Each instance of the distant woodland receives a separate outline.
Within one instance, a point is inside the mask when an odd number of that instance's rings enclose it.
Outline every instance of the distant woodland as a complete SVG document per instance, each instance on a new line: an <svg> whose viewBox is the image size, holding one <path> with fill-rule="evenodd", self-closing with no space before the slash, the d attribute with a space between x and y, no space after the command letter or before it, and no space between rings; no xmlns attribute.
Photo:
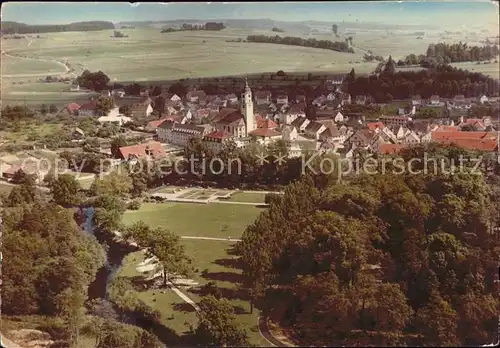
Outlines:
<svg viewBox="0 0 500 348"><path fill-rule="evenodd" d="M309 47L332 50L341 52L345 52L354 53L354 50L345 42L334 42L326 40L305 39L298 37L284 37L276 36L254 35L249 35L247 38L247 42L262 43L269 43Z"/></svg>
<svg viewBox="0 0 500 348"><path fill-rule="evenodd" d="M480 61L496 59L499 54L499 48L497 45L469 46L465 43L460 42L455 44L438 43L429 45L425 55L422 54L418 56L414 54L408 55L405 59L405 63L410 65L419 64L426 67L433 66L437 64L445 64L457 62Z"/></svg>
<svg viewBox="0 0 500 348"><path fill-rule="evenodd" d="M194 25L185 23L179 28L165 28L160 32L164 33L180 31L193 31L202 30L215 31L219 31L226 28L222 22L218 23L219 22L208 22L202 25Z"/></svg>
<svg viewBox="0 0 500 348"><path fill-rule="evenodd" d="M284 32L284 30L276 27L273 27L272 30L274 32Z"/></svg>
<svg viewBox="0 0 500 348"><path fill-rule="evenodd" d="M40 33L59 32L82 31L88 31L105 30L114 29L114 24L110 22L102 21L89 21L87 22L77 22L68 24L60 25L28 25L23 23L15 22L1 22L1 33L5 35L6 34L21 34Z"/></svg>

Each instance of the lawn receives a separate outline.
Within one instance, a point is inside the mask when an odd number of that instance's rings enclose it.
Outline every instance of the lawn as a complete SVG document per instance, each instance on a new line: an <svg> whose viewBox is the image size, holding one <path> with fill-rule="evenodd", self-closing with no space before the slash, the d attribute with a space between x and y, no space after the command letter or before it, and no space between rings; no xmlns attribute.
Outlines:
<svg viewBox="0 0 500 348"><path fill-rule="evenodd" d="M152 227L165 227L178 235L193 236L218 237L225 238L229 236L236 238L240 237L247 226L254 221L264 209L245 205L221 204L211 203L202 205L187 203L144 203L138 211L127 211L124 216L124 223L131 224L140 220L144 221Z"/></svg>
<svg viewBox="0 0 500 348"><path fill-rule="evenodd" d="M237 192L233 194L232 194L229 200L232 201L240 202L259 203L264 203L266 194L262 193L254 192Z"/></svg>
<svg viewBox="0 0 500 348"><path fill-rule="evenodd" d="M246 329L251 343L261 346L266 346L266 341L261 337L257 326L259 311L255 309L253 313L249 314L249 303L238 289L241 278L241 271L235 268L234 256L230 256L232 243L217 241L195 240L182 240L186 253L192 258L195 271L191 277L201 285L213 280L223 296L229 299L234 308L237 321ZM140 292L138 296L153 307L162 313L162 324L180 334L189 331L189 323L196 325L196 315L192 307L183 302L176 294L171 291L161 294L159 290L149 290ZM123 267L120 271L120 276L133 277L140 275L136 270L137 264L144 260L144 254L136 251L125 258ZM199 302L203 296L199 286L188 290L181 290L195 302Z"/></svg>

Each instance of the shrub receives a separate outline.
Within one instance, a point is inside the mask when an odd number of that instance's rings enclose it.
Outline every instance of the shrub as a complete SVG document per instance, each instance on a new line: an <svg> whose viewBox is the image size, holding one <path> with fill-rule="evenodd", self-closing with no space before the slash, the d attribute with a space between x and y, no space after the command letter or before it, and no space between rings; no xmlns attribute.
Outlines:
<svg viewBox="0 0 500 348"><path fill-rule="evenodd" d="M127 209L132 210L139 210L141 206L141 202L137 200L133 200L135 201L130 202L127 207Z"/></svg>

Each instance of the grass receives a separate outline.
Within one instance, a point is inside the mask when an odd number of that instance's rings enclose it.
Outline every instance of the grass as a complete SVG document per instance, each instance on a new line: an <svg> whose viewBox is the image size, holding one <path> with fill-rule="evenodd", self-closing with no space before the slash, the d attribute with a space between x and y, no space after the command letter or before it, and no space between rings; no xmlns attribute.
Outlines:
<svg viewBox="0 0 500 348"><path fill-rule="evenodd" d="M259 311L255 309L253 313L249 314L249 304L246 299L242 299L238 287L241 280L241 271L234 268L234 256L230 256L231 243L215 241L197 240L182 240L182 244L185 248L186 253L192 258L195 271L191 278L201 285L188 290L181 290L195 302L199 302L203 297L199 287L213 280L224 296L230 301L235 311L236 320L246 329L251 343L260 346L266 346L266 341L261 337L257 327ZM176 294L171 291L161 294L159 290L149 290L138 293L138 297L162 313L162 324L180 334L187 333L189 326L186 322L195 326L196 320L196 315L192 307L183 302ZM144 260L144 252L134 252L125 258L123 267L118 274L127 277L135 277L141 274L136 270L137 264Z"/></svg>
<svg viewBox="0 0 500 348"><path fill-rule="evenodd" d="M264 203L266 194L262 193L254 192L237 192L232 195L231 196L229 200L232 201L240 202L259 203Z"/></svg>
<svg viewBox="0 0 500 348"><path fill-rule="evenodd" d="M4 194L6 195L10 194L10 193L14 186L6 184L7 183L0 182L0 194Z"/></svg>
<svg viewBox="0 0 500 348"><path fill-rule="evenodd" d="M142 220L149 224L152 227L165 227L178 235L193 236L216 237L226 238L228 236L235 238L240 237L247 226L254 221L263 210L253 206L211 203L202 205L187 203L144 203L138 211L127 211L124 216L124 223L129 224Z"/></svg>
<svg viewBox="0 0 500 348"><path fill-rule="evenodd" d="M4 131L0 132L0 136L11 142L18 143L22 142L27 141L29 136L33 136L39 138L49 135L51 135L63 129L62 124L42 123L28 122L21 124L19 130L15 132L13 131Z"/></svg>

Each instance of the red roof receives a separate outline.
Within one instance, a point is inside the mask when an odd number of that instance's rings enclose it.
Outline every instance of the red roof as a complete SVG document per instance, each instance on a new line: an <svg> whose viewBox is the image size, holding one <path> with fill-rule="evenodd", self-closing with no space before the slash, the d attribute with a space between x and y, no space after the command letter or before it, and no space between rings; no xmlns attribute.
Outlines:
<svg viewBox="0 0 500 348"><path fill-rule="evenodd" d="M122 147L119 149L121 154L124 159L129 159L131 156L139 158L146 156L146 149L149 149L152 153L152 157L161 157L166 155L165 151L161 143L154 141L152 141L147 143L134 145L130 146Z"/></svg>
<svg viewBox="0 0 500 348"><path fill-rule="evenodd" d="M165 118L161 119L152 121L147 124L147 128L157 128L166 121L167 121L167 118Z"/></svg>
<svg viewBox="0 0 500 348"><path fill-rule="evenodd" d="M383 143L385 144L380 144L379 148L379 152L382 154L395 154L397 153L408 146L407 144L387 144Z"/></svg>
<svg viewBox="0 0 500 348"><path fill-rule="evenodd" d="M229 138L233 137L232 136L232 134L228 132L224 131L215 131L211 133L210 133L205 136L205 139L209 140L212 139L217 139L221 140Z"/></svg>
<svg viewBox="0 0 500 348"><path fill-rule="evenodd" d="M249 133L252 135L264 137L269 137L278 136L282 134L272 129L266 128L259 128Z"/></svg>
<svg viewBox="0 0 500 348"><path fill-rule="evenodd" d="M98 107L97 106L95 101L91 101L87 103L82 105L78 110L94 110Z"/></svg>
<svg viewBox="0 0 500 348"><path fill-rule="evenodd" d="M66 106L66 107L70 112L74 112L77 111L80 107L81 106L75 103L71 103Z"/></svg>
<svg viewBox="0 0 500 348"><path fill-rule="evenodd" d="M454 145L458 147L470 150L494 151L498 148L498 144L496 139L477 139L471 138L467 139L461 138L456 139L442 139L438 140L439 143L447 145Z"/></svg>
<svg viewBox="0 0 500 348"><path fill-rule="evenodd" d="M466 139L496 139L498 135L494 132L476 132L470 131L472 132L464 131L436 131L431 133L432 140L436 141L439 140L443 140Z"/></svg>
<svg viewBox="0 0 500 348"><path fill-rule="evenodd" d="M268 119L264 119L263 117L259 115L255 115L256 123L257 124L257 128L266 128L273 129L277 127L277 124L273 121Z"/></svg>
<svg viewBox="0 0 500 348"><path fill-rule="evenodd" d="M384 126L383 122L369 122L371 123L367 123L367 127L371 130L375 130L376 128L383 129L384 127Z"/></svg>

